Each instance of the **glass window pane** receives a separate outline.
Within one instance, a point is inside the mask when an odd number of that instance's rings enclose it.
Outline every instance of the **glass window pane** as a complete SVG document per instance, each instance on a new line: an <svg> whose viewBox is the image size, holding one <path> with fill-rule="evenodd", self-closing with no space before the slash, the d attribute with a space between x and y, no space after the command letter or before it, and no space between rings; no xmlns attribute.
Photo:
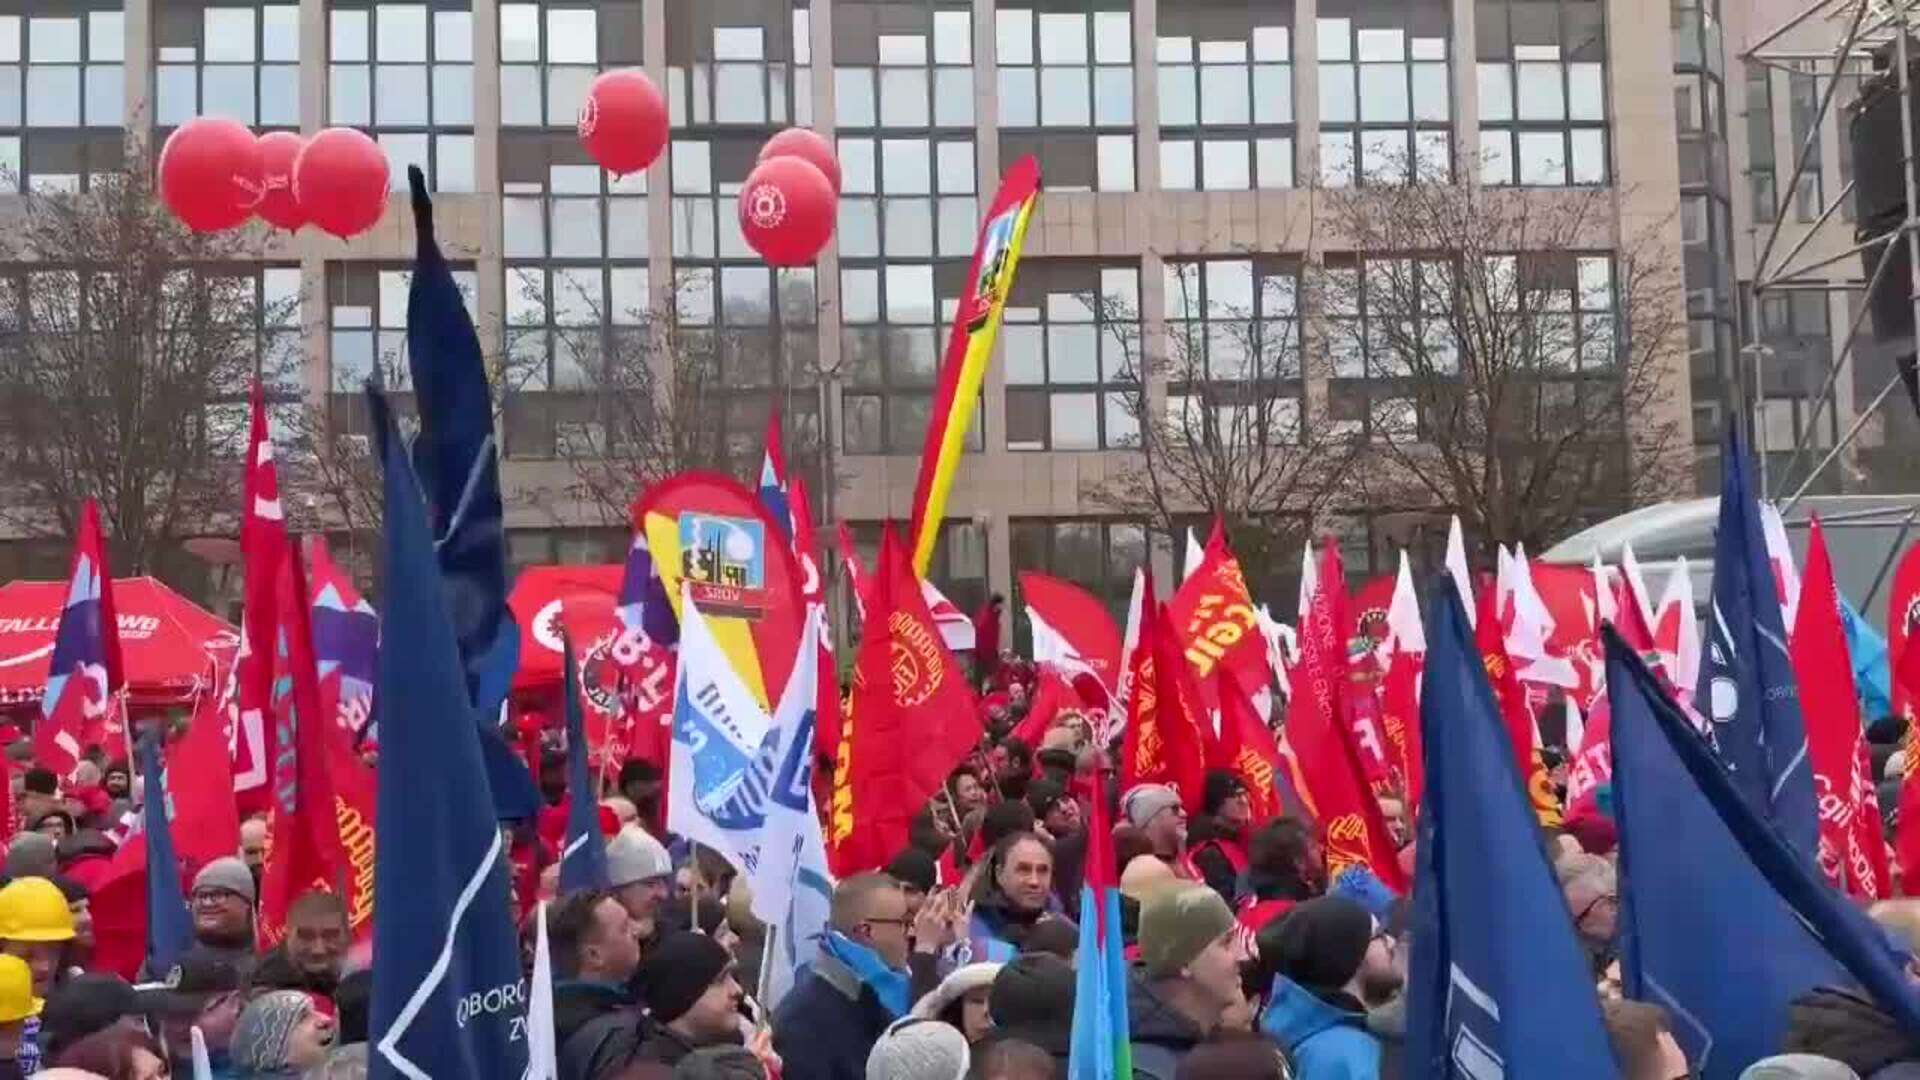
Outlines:
<svg viewBox="0 0 1920 1080"><path fill-rule="evenodd" d="M1006 382L1011 385L1037 385L1045 382L1046 374L1043 329L1035 324L1006 323L1002 327L998 337L1004 342L1003 351Z"/></svg>
<svg viewBox="0 0 1920 1080"><path fill-rule="evenodd" d="M834 72L834 86L836 114L839 125L845 127L871 127L875 124L874 73L870 68L843 68L835 67Z"/></svg>
<svg viewBox="0 0 1920 1080"><path fill-rule="evenodd" d="M1353 132L1330 132L1322 131L1318 164L1323 183L1332 186L1348 186L1353 182L1355 163Z"/></svg>
<svg viewBox="0 0 1920 1080"><path fill-rule="evenodd" d="M474 165L474 137L470 135L449 134L435 136L436 163L434 181L437 190L453 192L472 192L475 188Z"/></svg>
<svg viewBox="0 0 1920 1080"><path fill-rule="evenodd" d="M1079 13L1042 12L1038 15L1040 62L1044 65L1083 65L1087 63L1088 32L1087 15Z"/></svg>
<svg viewBox="0 0 1920 1080"><path fill-rule="evenodd" d="M424 133L378 133L375 139L385 151L390 164L390 191L404 191L408 190L407 165L418 165L432 182L432 174L429 153L429 137Z"/></svg>
<svg viewBox="0 0 1920 1080"><path fill-rule="evenodd" d="M443 63L449 62L472 63L473 34L472 15L470 11L435 11L434 16L434 60Z"/></svg>
<svg viewBox="0 0 1920 1080"><path fill-rule="evenodd" d="M974 247L979 221L976 200L971 197L938 199L937 243L938 254L944 257L965 257Z"/></svg>
<svg viewBox="0 0 1920 1080"><path fill-rule="evenodd" d="M82 58L81 35L81 20L76 17L36 17L29 20L28 39L30 61L34 63L78 63Z"/></svg>
<svg viewBox="0 0 1920 1080"><path fill-rule="evenodd" d="M96 11L88 15L88 60L93 63L118 63L124 61L125 45L125 24L124 13L117 11Z"/></svg>
<svg viewBox="0 0 1920 1080"><path fill-rule="evenodd" d="M1599 184L1605 182L1607 174L1603 129L1587 128L1577 128L1570 131L1571 151L1572 184Z"/></svg>
<svg viewBox="0 0 1920 1080"><path fill-rule="evenodd" d="M879 318L879 289L878 270L871 268L848 268L841 271L841 303L844 322L856 324L877 322Z"/></svg>
<svg viewBox="0 0 1920 1080"><path fill-rule="evenodd" d="M389 3L380 3L374 10L377 16L376 29L376 57L381 62L425 62L427 58L427 10L424 6Z"/></svg>
<svg viewBox="0 0 1920 1080"><path fill-rule="evenodd" d="M1407 72L1403 66L1395 64L1361 64L1360 71L1361 118L1368 122L1405 122L1409 115Z"/></svg>
<svg viewBox="0 0 1920 1080"><path fill-rule="evenodd" d="M1100 64L1130 64L1132 57L1132 28L1130 11L1101 11L1094 14L1094 60Z"/></svg>
<svg viewBox="0 0 1920 1080"><path fill-rule="evenodd" d="M1566 183L1564 170L1566 154L1563 133L1557 132L1521 132L1518 136L1519 151L1518 174L1520 184L1557 186Z"/></svg>
<svg viewBox="0 0 1920 1080"><path fill-rule="evenodd" d="M1000 123L1004 126L1025 128L1036 126L1038 122L1037 72L1031 67L1000 67L997 73Z"/></svg>
<svg viewBox="0 0 1920 1080"><path fill-rule="evenodd" d="M885 139L883 143L882 154L884 191L889 194L925 194L931 192L931 164L929 143L924 139Z"/></svg>
<svg viewBox="0 0 1920 1080"><path fill-rule="evenodd" d="M970 128L974 126L973 70L969 68L941 68L934 71L934 124L941 127L963 127Z"/></svg>
<svg viewBox="0 0 1920 1080"><path fill-rule="evenodd" d="M888 198L885 202L884 228L885 252L888 256L931 257L934 253L932 202L927 199Z"/></svg>
<svg viewBox="0 0 1920 1080"><path fill-rule="evenodd" d="M598 199L577 198L556 198L552 200L552 254L558 258L598 258L602 253Z"/></svg>
<svg viewBox="0 0 1920 1080"><path fill-rule="evenodd" d="M1323 61L1347 61L1352 59L1351 22L1345 18L1319 18L1317 22L1317 57Z"/></svg>
<svg viewBox="0 0 1920 1080"><path fill-rule="evenodd" d="M539 126L542 122L542 86L539 67L529 65L506 65L501 68L501 112L503 124L517 126Z"/></svg>
<svg viewBox="0 0 1920 1080"><path fill-rule="evenodd" d="M204 11L204 24L202 60L208 62L238 62L249 63L255 60L255 10L248 8L209 8Z"/></svg>
<svg viewBox="0 0 1920 1080"><path fill-rule="evenodd" d="M334 63L370 61L369 12L360 10L333 10L331 14L330 57Z"/></svg>
<svg viewBox="0 0 1920 1080"><path fill-rule="evenodd" d="M1197 187L1196 144L1194 140L1171 139L1163 138L1160 145L1160 187L1165 190L1191 190Z"/></svg>
<svg viewBox="0 0 1920 1080"><path fill-rule="evenodd" d="M381 126L427 126L429 120L427 71L423 65L383 64L376 64L376 123Z"/></svg>
<svg viewBox="0 0 1920 1080"><path fill-rule="evenodd" d="M596 69L585 67L550 67L548 73L547 125L552 126L574 126L592 80L597 74Z"/></svg>
<svg viewBox="0 0 1920 1080"><path fill-rule="evenodd" d="M121 64L88 65L85 71L86 95L86 121L89 126L121 126L124 109L124 70Z"/></svg>
<svg viewBox="0 0 1920 1080"><path fill-rule="evenodd" d="M23 59L22 48L22 20L20 15L0 15L0 62L17 63Z"/></svg>
<svg viewBox="0 0 1920 1080"><path fill-rule="evenodd" d="M1351 123L1357 119L1355 72L1352 64L1322 64L1319 68L1320 109L1322 122Z"/></svg>
<svg viewBox="0 0 1920 1080"><path fill-rule="evenodd" d="M640 198L617 198L608 199L608 240L609 255L616 257L645 257L648 253L648 220L645 200Z"/></svg>
<svg viewBox="0 0 1920 1080"><path fill-rule="evenodd" d="M1557 63L1520 63L1518 67L1517 95L1518 99L1518 114L1521 120L1541 120L1556 121L1566 118L1562 83L1563 67Z"/></svg>
<svg viewBox="0 0 1920 1080"><path fill-rule="evenodd" d="M1052 383L1091 383L1098 380L1098 353L1097 328L1091 324L1054 325L1047 328L1047 339L1049 378Z"/></svg>
<svg viewBox="0 0 1920 1080"><path fill-rule="evenodd" d="M1025 9L1000 9L995 12L996 22L996 58L1000 65L1029 65L1033 63L1033 12Z"/></svg>
<svg viewBox="0 0 1920 1080"><path fill-rule="evenodd" d="M1041 126L1046 127L1085 127L1091 124L1089 71L1083 67L1069 68L1041 68Z"/></svg>
<svg viewBox="0 0 1920 1080"><path fill-rule="evenodd" d="M970 193L975 191L977 180L975 174L974 148L971 140L939 142L936 151L937 164L936 187L940 193Z"/></svg>
<svg viewBox="0 0 1920 1080"><path fill-rule="evenodd" d="M880 254L877 200L869 198L843 198L840 202L836 228L841 254L845 257L872 257Z"/></svg>
<svg viewBox="0 0 1920 1080"><path fill-rule="evenodd" d="M1111 191L1131 191L1135 187L1133 137L1129 135L1099 135L1096 142L1097 183L1100 190Z"/></svg>
<svg viewBox="0 0 1920 1080"><path fill-rule="evenodd" d="M255 118L255 92L254 68L250 65L209 65L203 69L203 113L231 118L246 123L253 123Z"/></svg>
<svg viewBox="0 0 1920 1080"><path fill-rule="evenodd" d="M533 3L505 3L500 6L500 57L503 62L535 62L539 60L539 6Z"/></svg>
<svg viewBox="0 0 1920 1080"><path fill-rule="evenodd" d="M1255 151L1258 185L1263 188L1283 188L1293 186L1293 163L1292 140L1288 138L1262 138L1257 140Z"/></svg>
<svg viewBox="0 0 1920 1080"><path fill-rule="evenodd" d="M365 125L371 122L370 105L371 94L369 69L365 66L336 64L331 67L329 83L329 115L332 123Z"/></svg>
<svg viewBox="0 0 1920 1080"><path fill-rule="evenodd" d="M156 67L156 122L165 127L185 122L199 112L196 96L196 69L190 65L162 65ZM0 67L0 126L16 126L21 122L20 73L18 67Z"/></svg>
<svg viewBox="0 0 1920 1080"><path fill-rule="evenodd" d="M1104 396L1105 445L1109 447L1130 447L1139 445L1139 424L1136 409L1131 398L1127 394L1109 393Z"/></svg>
<svg viewBox="0 0 1920 1080"><path fill-rule="evenodd" d="M1202 172L1205 187L1210 190L1243 190L1251 187L1250 145L1243 139L1229 140L1207 140L1202 143Z"/></svg>
<svg viewBox="0 0 1920 1080"><path fill-rule="evenodd" d="M27 123L32 126L49 126L70 127L79 126L81 117L80 72L77 66L30 65L28 69L27 88ZM59 22L71 20L49 20Z"/></svg>
<svg viewBox="0 0 1920 1080"><path fill-rule="evenodd" d="M1251 114L1249 95L1249 70L1244 65L1201 65L1200 72L1201 122L1205 124L1248 124Z"/></svg>
<svg viewBox="0 0 1920 1080"><path fill-rule="evenodd" d="M1575 63L1568 65L1569 85L1569 114L1572 119L1597 121L1605 119L1602 65L1598 63Z"/></svg>
<svg viewBox="0 0 1920 1080"><path fill-rule="evenodd" d="M925 127L928 122L928 71L917 68L887 68L879 73L880 122L882 126L897 127Z"/></svg>
<svg viewBox="0 0 1920 1080"><path fill-rule="evenodd" d="M1426 121L1444 121L1450 118L1450 90L1448 68L1445 63L1418 63L1413 66L1413 112L1415 120Z"/></svg>
<svg viewBox="0 0 1920 1080"><path fill-rule="evenodd" d="M290 126L299 124L299 100L298 69L296 65L274 64L260 67L260 95L258 112L259 122L266 125Z"/></svg>
<svg viewBox="0 0 1920 1080"><path fill-rule="evenodd" d="M590 9L547 9L546 39L548 62L558 64L594 64L598 62L597 11Z"/></svg>
<svg viewBox="0 0 1920 1080"><path fill-rule="evenodd" d="M1162 126L1189 126L1197 122L1197 97L1195 69L1191 64L1161 65L1158 69L1159 120Z"/></svg>
<svg viewBox="0 0 1920 1080"><path fill-rule="evenodd" d="M1512 101L1511 70L1506 63L1479 63L1476 68L1479 117L1483 121L1508 121L1513 118Z"/></svg>
<svg viewBox="0 0 1920 1080"><path fill-rule="evenodd" d="M473 89L472 68L468 65L437 64L432 68L433 115L435 125L464 127L473 125Z"/></svg>
<svg viewBox="0 0 1920 1080"><path fill-rule="evenodd" d="M1094 73L1095 123L1100 126L1125 126L1133 124L1133 69L1129 67L1100 67Z"/></svg>
<svg viewBox="0 0 1920 1080"><path fill-rule="evenodd" d="M299 62L299 10L296 5L285 4L265 7L262 13L262 58L267 61L288 62Z"/></svg>
<svg viewBox="0 0 1920 1080"><path fill-rule="evenodd" d="M877 191L875 141L869 138L843 138L838 140L838 157L842 172L842 194L868 194Z"/></svg>
<svg viewBox="0 0 1920 1080"><path fill-rule="evenodd" d="M545 255L544 200L538 198L510 197L502 198L504 244L506 257L538 258Z"/></svg>
<svg viewBox="0 0 1920 1080"><path fill-rule="evenodd" d="M1292 99L1292 70L1290 66L1268 64L1255 66L1253 70L1253 90L1254 122L1261 124L1283 124L1293 122Z"/></svg>
<svg viewBox="0 0 1920 1080"><path fill-rule="evenodd" d="M1513 183L1513 163L1512 136L1508 131L1483 131L1481 137L1481 180L1484 185L1493 186L1509 185Z"/></svg>
<svg viewBox="0 0 1920 1080"><path fill-rule="evenodd" d="M885 281L887 321L891 323L933 323L935 319L935 297L931 265L894 265L885 267Z"/></svg>
<svg viewBox="0 0 1920 1080"><path fill-rule="evenodd" d="M970 12L946 10L934 12L932 37L935 64L971 64L972 17Z"/></svg>
<svg viewBox="0 0 1920 1080"><path fill-rule="evenodd" d="M766 74L763 65L751 63L729 63L715 65L714 79L715 123L745 123L762 124L767 122L768 102Z"/></svg>
<svg viewBox="0 0 1920 1080"><path fill-rule="evenodd" d="M1056 394L1051 395L1049 415L1053 448L1060 450L1084 450L1098 448L1098 396L1093 394Z"/></svg>

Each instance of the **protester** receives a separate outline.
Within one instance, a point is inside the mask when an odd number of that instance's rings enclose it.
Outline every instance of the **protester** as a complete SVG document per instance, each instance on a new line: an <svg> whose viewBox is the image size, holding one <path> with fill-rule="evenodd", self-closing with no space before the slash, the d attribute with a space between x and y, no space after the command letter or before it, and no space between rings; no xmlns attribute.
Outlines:
<svg viewBox="0 0 1920 1080"><path fill-rule="evenodd" d="M738 1045L742 1043L740 1006L745 993L736 978L733 958L722 945L702 933L679 931L665 936L642 960L634 976L652 1023L630 1060L673 1065L695 1050L714 1045Z"/></svg>
<svg viewBox="0 0 1920 1080"><path fill-rule="evenodd" d="M1273 1043L1261 1037L1242 1036L1211 1041L1197 1047L1183 1059L1176 1075L1176 1080L1292 1080L1293 1076L1283 1055ZM1314 1080L1310 1076L1301 1080Z"/></svg>
<svg viewBox="0 0 1920 1080"><path fill-rule="evenodd" d="M21 1062L55 1060L65 1049L92 1034L114 1028L144 1026L145 1022L141 999L132 986L118 976L83 974L67 980L47 995L36 1026L30 1023L22 1045Z"/></svg>
<svg viewBox="0 0 1920 1080"><path fill-rule="evenodd" d="M969 1041L948 1024L909 1015L891 1024L876 1042L867 1060L865 1076L868 1080L965 1080L971 1063Z"/></svg>
<svg viewBox="0 0 1920 1080"><path fill-rule="evenodd" d="M242 991L242 974L229 957L201 948L189 949L167 973L163 985L138 987L140 1009L155 1021L177 1071L190 1067L191 1029L200 1028L214 1066L227 1067L232 1033L245 1002Z"/></svg>
<svg viewBox="0 0 1920 1080"><path fill-rule="evenodd" d="M252 979L254 987L266 989L299 989L331 996L342 974L351 937L348 912L344 902L337 894L315 890L300 894L288 908L285 940L261 958Z"/></svg>
<svg viewBox="0 0 1920 1080"><path fill-rule="evenodd" d="M992 962L980 962L966 965L953 971L933 990L922 996L913 1006L912 1014L920 1018L941 1020L959 1030L969 1043L979 1043L992 1028L993 1022L989 1012L989 996L997 975L1003 970L1004 964Z"/></svg>
<svg viewBox="0 0 1920 1080"><path fill-rule="evenodd" d="M646 832L657 835L661 832L661 797L664 790L665 778L659 767L653 763L642 759L632 759L622 765L617 782L618 793L634 806L638 821Z"/></svg>
<svg viewBox="0 0 1920 1080"><path fill-rule="evenodd" d="M908 899L910 916L917 915L922 905L934 890L938 879L938 867L935 858L916 847L910 846L896 855L885 867L885 871L904 891Z"/></svg>
<svg viewBox="0 0 1920 1080"><path fill-rule="evenodd" d="M57 1067L86 1070L108 1080L167 1080L170 1074L166 1053L150 1034L126 1028L114 1028L89 1035L62 1051L55 1063Z"/></svg>
<svg viewBox="0 0 1920 1080"><path fill-rule="evenodd" d="M1602 1016L1616 1057L1622 1068L1622 1080L1672 1080L1689 1074L1689 1062L1673 1035L1666 1011L1658 1006L1629 1000L1607 1000L1602 1003Z"/></svg>
<svg viewBox="0 0 1920 1080"><path fill-rule="evenodd" d="M972 765L963 765L952 772L948 787L953 804L962 817L985 809L988 803L987 791L981 779L979 769Z"/></svg>
<svg viewBox="0 0 1920 1080"><path fill-rule="evenodd" d="M1614 958L1618 905L1617 874L1613 864L1603 857L1584 853L1574 853L1563 857L1554 864L1579 939L1596 977L1604 972Z"/></svg>
<svg viewBox="0 0 1920 1080"><path fill-rule="evenodd" d="M27 770L23 777L18 809L22 821L35 821L49 811L63 808L59 798L59 785L57 775L49 769L37 766Z"/></svg>
<svg viewBox="0 0 1920 1080"><path fill-rule="evenodd" d="M1202 791L1202 813L1192 822L1188 835L1191 862L1201 878L1231 905L1239 901L1241 877L1249 867L1248 847L1253 824L1251 804L1245 784L1233 773L1217 769L1207 771Z"/></svg>
<svg viewBox="0 0 1920 1080"><path fill-rule="evenodd" d="M1029 1043L1011 1039L975 1048L969 1080L1056 1080L1059 1074L1055 1059L1045 1051ZM1136 1076L1144 1075L1136 1071Z"/></svg>
<svg viewBox="0 0 1920 1080"><path fill-rule="evenodd" d="M58 887L46 878L28 877L14 880L0 890L0 951L23 959L31 970L34 996L45 998L65 976L64 955L75 935L72 909Z"/></svg>
<svg viewBox="0 0 1920 1080"><path fill-rule="evenodd" d="M1276 973L1261 1021L1262 1030L1280 1044L1299 1073L1308 1076L1375 1077L1381 1074L1382 1043L1366 1026L1368 999L1383 1000L1399 987L1388 938L1378 932L1375 920L1360 904L1342 897L1324 896L1300 904L1260 935L1262 961Z"/></svg>
<svg viewBox="0 0 1920 1080"><path fill-rule="evenodd" d="M57 846L52 839L40 833L28 831L16 834L8 844L3 875L8 882L25 877L37 877L50 878L58 871Z"/></svg>
<svg viewBox="0 0 1920 1080"><path fill-rule="evenodd" d="M69 811L63 808L57 808L46 811L28 823L28 829L46 836L57 844L74 833L77 827L74 817Z"/></svg>
<svg viewBox="0 0 1920 1080"><path fill-rule="evenodd" d="M52 879L66 901L72 918L75 935L63 951L61 963L69 969L84 970L92 959L95 942L90 890L80 882L60 874Z"/></svg>
<svg viewBox="0 0 1920 1080"><path fill-rule="evenodd" d="M1141 966L1130 981L1128 1000L1135 1076L1161 1080L1173 1080L1180 1061L1218 1026L1227 1008L1242 1000L1239 968L1233 945L1236 924L1231 911L1217 893L1202 884L1183 883L1155 892L1141 908L1139 938Z"/></svg>
<svg viewBox="0 0 1920 1080"><path fill-rule="evenodd" d="M28 1022L38 1017L44 1002L33 993L31 970L19 957L0 955L0 1080L19 1080L27 1075L19 1061Z"/></svg>
<svg viewBox="0 0 1920 1080"><path fill-rule="evenodd" d="M1781 1051L1824 1056L1847 1065L1862 1077L1871 1080L1893 1066L1920 1063L1920 1036L1904 1030L1898 1021L1880 1008L1868 994L1854 987L1821 986L1794 1000L1789 1009L1787 1034Z"/></svg>
<svg viewBox="0 0 1920 1080"><path fill-rule="evenodd" d="M1055 780L1042 778L1028 785L1027 801L1035 816L1038 828L1057 845L1082 833L1084 828L1079 802L1064 785Z"/></svg>
<svg viewBox="0 0 1920 1080"><path fill-rule="evenodd" d="M1187 880L1196 880L1197 876L1187 858L1188 820L1179 795L1169 786L1162 784L1141 784L1134 787L1123 796L1120 807L1122 814L1132 826L1140 830L1152 853L1173 868L1177 876Z"/></svg>
<svg viewBox="0 0 1920 1080"><path fill-rule="evenodd" d="M226 856L211 861L195 875L189 897L195 942L208 949L228 955L242 971L250 974L254 965L256 884L253 875L238 857Z"/></svg>
<svg viewBox="0 0 1920 1080"><path fill-rule="evenodd" d="M299 1076L303 1070L325 1064L336 1033L335 1019L319 1010L312 995L301 991L275 990L254 998L241 1013L232 1040L231 1054L236 1080L279 1080Z"/></svg>
<svg viewBox="0 0 1920 1080"><path fill-rule="evenodd" d="M103 770L101 784L102 788L110 799L122 799L130 796L132 775L128 763L123 760L114 760Z"/></svg>
<svg viewBox="0 0 1920 1080"><path fill-rule="evenodd" d="M1049 1053L1062 1070L1066 1069L1071 1046L1076 987L1074 969L1069 962L1050 954L1026 953L1004 966L993 982L988 997L988 1013L993 1026L985 1041L996 1042L1010 1039L1029 1043Z"/></svg>
<svg viewBox="0 0 1920 1080"><path fill-rule="evenodd" d="M1299 903L1324 892L1326 873L1316 833L1295 818L1279 817L1254 830L1249 844L1246 889L1237 912L1245 945L1251 953L1255 934Z"/></svg>
<svg viewBox="0 0 1920 1080"><path fill-rule="evenodd" d="M664 846L643 828L622 829L607 844L607 861L610 885L617 900L626 908L634 923L634 932L643 943L651 940L659 933L659 908L671 891L673 871L672 862Z"/></svg>
<svg viewBox="0 0 1920 1080"><path fill-rule="evenodd" d="M586 889L560 900L547 911L547 926L554 978L555 1039L561 1080L594 1080L612 1075L638 1046L642 1007L629 986L642 957L636 927L627 909L609 892Z"/></svg>
<svg viewBox="0 0 1920 1080"><path fill-rule="evenodd" d="M861 1080L872 1047L891 1021L908 1012L910 991L907 899L897 884L883 874L860 874L838 883L832 895L828 932L817 957L778 1006L773 1019L774 1047L784 1063L783 1080Z"/></svg>
<svg viewBox="0 0 1920 1080"><path fill-rule="evenodd" d="M995 845L973 895L974 909L968 932L969 955L973 960L1005 962L1021 952L1034 926L1048 914L1052 891L1052 855L1044 841L1029 831L1005 835Z"/></svg>

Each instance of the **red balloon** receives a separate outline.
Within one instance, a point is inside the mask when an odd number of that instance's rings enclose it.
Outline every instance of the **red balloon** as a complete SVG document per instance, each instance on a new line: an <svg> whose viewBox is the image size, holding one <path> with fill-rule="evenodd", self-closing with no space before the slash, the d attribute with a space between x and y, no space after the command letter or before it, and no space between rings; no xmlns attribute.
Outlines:
<svg viewBox="0 0 1920 1080"><path fill-rule="evenodd" d="M293 194L308 221L333 235L345 239L366 231L378 223L387 208L391 170L385 153L376 141L357 129L335 127L318 132L299 153L293 171Z"/></svg>
<svg viewBox="0 0 1920 1080"><path fill-rule="evenodd" d="M811 263L833 234L837 202L832 186L818 168L798 157L784 156L761 161L747 177L739 196L739 223L746 242L772 266L797 266Z"/></svg>
<svg viewBox="0 0 1920 1080"><path fill-rule="evenodd" d="M257 142L262 163L263 193L255 212L261 219L278 228L294 231L307 224L307 217L293 194L293 177L296 160L307 143L297 132L275 131L261 136Z"/></svg>
<svg viewBox="0 0 1920 1080"><path fill-rule="evenodd" d="M842 175L835 148L828 139L809 128L793 127L777 133L764 144L756 161L765 162L776 157L791 156L800 158L815 166L829 182L836 198L841 191Z"/></svg>
<svg viewBox="0 0 1920 1080"><path fill-rule="evenodd" d="M174 215L195 232L213 232L241 225L250 217L261 195L262 179L261 156L254 135L243 125L230 119L199 117L182 124L167 138L158 163L159 194Z"/></svg>
<svg viewBox="0 0 1920 1080"><path fill-rule="evenodd" d="M604 72L594 79L578 116L578 135L585 149L604 169L621 176L648 168L667 144L669 123L666 102L653 82L639 69L622 69Z"/></svg>

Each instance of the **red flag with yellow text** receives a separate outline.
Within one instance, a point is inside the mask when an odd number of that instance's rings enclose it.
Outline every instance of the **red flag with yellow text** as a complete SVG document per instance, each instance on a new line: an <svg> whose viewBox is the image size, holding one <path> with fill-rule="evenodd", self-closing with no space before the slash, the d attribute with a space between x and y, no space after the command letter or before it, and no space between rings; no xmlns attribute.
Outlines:
<svg viewBox="0 0 1920 1080"><path fill-rule="evenodd" d="M910 821L942 786L951 770L977 747L983 732L975 697L935 626L906 553L889 522L884 529L878 565L868 585L862 637L857 655L851 701L838 750L827 842L833 871L840 878L879 867L906 846Z"/></svg>
<svg viewBox="0 0 1920 1080"><path fill-rule="evenodd" d="M1403 779L1406 809L1410 812L1418 805L1424 787L1424 776L1419 724L1418 686L1424 659L1423 654L1395 648L1389 656L1380 693L1382 725L1389 751Z"/></svg>
<svg viewBox="0 0 1920 1080"><path fill-rule="evenodd" d="M1278 786L1286 767L1272 733L1261 719L1247 696L1234 679L1222 676L1217 690L1221 703L1218 738L1213 741L1207 765L1211 769L1221 769L1234 773L1247 788L1253 822L1262 823L1287 812Z"/></svg>
<svg viewBox="0 0 1920 1080"><path fill-rule="evenodd" d="M1167 620L1175 636L1178 650L1186 657L1205 705L1211 709L1218 703L1212 699L1215 673L1226 670L1249 697L1268 687L1271 678L1265 642L1240 564L1227 546L1223 533L1216 527L1199 566L1185 580L1166 604Z"/></svg>
<svg viewBox="0 0 1920 1080"><path fill-rule="evenodd" d="M1190 815L1199 812L1211 734L1210 723L1199 700L1188 665L1177 650L1166 606L1162 606L1142 625L1139 646L1135 649L1126 729L1119 772L1121 793L1141 783L1162 783L1176 789Z"/></svg>

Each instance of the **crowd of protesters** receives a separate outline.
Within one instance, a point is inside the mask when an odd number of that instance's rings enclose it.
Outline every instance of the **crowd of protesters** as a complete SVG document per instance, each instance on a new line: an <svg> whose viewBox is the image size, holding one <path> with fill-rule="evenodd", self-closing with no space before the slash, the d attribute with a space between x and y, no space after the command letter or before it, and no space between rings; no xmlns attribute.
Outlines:
<svg viewBox="0 0 1920 1080"><path fill-rule="evenodd" d="M1402 1060L1410 905L1360 868L1329 878L1317 830L1290 815L1256 821L1242 780L1222 770L1207 773L1198 816L1189 819L1178 792L1153 783L1115 791L1108 747L1093 745L1087 717L1062 710L1031 747L1010 733L1025 717L1034 671L1009 657L994 665L980 696L988 736L912 824L910 843L881 870L841 880L833 889L827 934L796 983L770 1011L754 1001L767 936L733 867L664 830L661 772L645 762L629 762L601 803L610 887L557 895L551 872L523 889L523 915L546 899L559 1080L780 1077L786 1080L1046 1080L1067 1075L1076 999L1077 916L1095 798L1105 799L1119 885L1133 1076L1153 1080L1367 1080L1410 1076ZM312 891L292 903L283 942L261 952L257 932L266 821L242 822L240 851L194 869L188 894L194 943L169 972L142 971L138 984L89 968L95 941L91 900L143 787L125 765L95 753L64 786L47 770L25 766L12 781L20 829L6 849L0 898L0 1080L43 1074L138 1080L191 1074L195 1030L218 1079L366 1076L371 971L339 897ZM1620 999L1615 937L1618 897L1612 833L1603 824L1541 834L1601 995L1615 1051L1627 1080L1674 1080L1690 1072L1661 1007ZM1831 986L1800 999L1783 1054L1748 1070L1751 1077L1920 1078L1920 1043L1858 992ZM513 839L523 868L549 863L567 812L564 769L542 769L548 813ZM1920 901L1895 900L1873 909L1886 931L1920 950ZM1874 727L1876 773L1891 785L1905 764L1891 746L1901 732L1884 722ZM1384 796L1388 823L1410 867L1413 838L1397 800Z"/></svg>

